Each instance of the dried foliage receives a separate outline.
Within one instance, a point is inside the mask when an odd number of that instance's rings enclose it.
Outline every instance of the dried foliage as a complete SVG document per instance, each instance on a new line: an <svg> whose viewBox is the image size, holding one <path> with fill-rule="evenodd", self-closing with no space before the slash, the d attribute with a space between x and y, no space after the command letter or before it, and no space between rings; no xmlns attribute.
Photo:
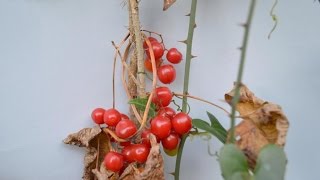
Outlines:
<svg viewBox="0 0 320 180"><path fill-rule="evenodd" d="M163 165L163 161L162 157L160 153L160 146L157 142L155 136L151 136L151 141L152 147L149 154L148 158L145 164L138 167L136 163L129 164L119 178L119 173L116 173L106 170L102 163L105 155L110 151L111 147L110 140L110 136L102 130L97 126L93 128L85 128L76 133L70 134L64 141L65 145L66 144L76 145L80 147L85 147L87 151L84 160L84 169L83 180L94 180L95 178L99 180L114 180L118 179L123 180L164 180ZM95 166L100 163L100 168ZM99 158L97 163L97 157Z"/></svg>
<svg viewBox="0 0 320 180"><path fill-rule="evenodd" d="M100 164L99 162L103 162L103 159L106 153L109 152L110 148L110 140L109 136L104 133L100 128L101 127L97 126L93 128L85 128L76 133L70 134L64 141L65 144L77 145L77 146L86 148L86 154L84 158L84 170L83 179L86 180L92 180L94 179L94 175L91 171L96 168L96 164ZM98 163L97 160L97 156L98 157Z"/></svg>
<svg viewBox="0 0 320 180"><path fill-rule="evenodd" d="M283 112L280 106L263 100L257 97L243 84L240 89L240 95L239 102L236 107L238 111L243 119L243 121L235 127L236 143L239 148L246 154L250 167L252 168L255 166L257 157L260 150L264 145L269 144L275 144L281 147L285 145L287 133L289 125L288 119ZM225 99L230 105L235 92L233 88L229 93L225 94Z"/></svg>
<svg viewBox="0 0 320 180"><path fill-rule="evenodd" d="M176 2L176 0L164 0L163 11L167 10L170 6Z"/></svg>

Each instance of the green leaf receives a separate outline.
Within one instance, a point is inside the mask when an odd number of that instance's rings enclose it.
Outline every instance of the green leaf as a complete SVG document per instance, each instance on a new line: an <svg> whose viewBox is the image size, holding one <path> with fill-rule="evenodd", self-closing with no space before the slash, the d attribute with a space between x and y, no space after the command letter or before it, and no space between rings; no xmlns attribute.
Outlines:
<svg viewBox="0 0 320 180"><path fill-rule="evenodd" d="M248 166L246 158L242 151L239 149L233 144L228 144L223 146L220 152L219 160L220 166L222 172L222 176L223 176L225 180L246 180L250 179L250 176L248 170Z"/></svg>
<svg viewBox="0 0 320 180"><path fill-rule="evenodd" d="M222 132L224 132L224 133L227 137L227 132L225 128L223 127L215 116L209 112L207 112L207 114L209 118L211 123L211 127L216 128L214 129L218 129Z"/></svg>
<svg viewBox="0 0 320 180"><path fill-rule="evenodd" d="M213 127L210 126L210 124L203 120L199 119L193 119L192 122L194 126L205 131L210 133L216 137L223 143L227 142L226 141L227 136L221 129L217 129Z"/></svg>
<svg viewBox="0 0 320 180"><path fill-rule="evenodd" d="M284 179L287 161L287 159L283 149L276 145L266 145L266 146L262 148L258 156L257 163L254 173L255 175L255 180L282 180Z"/></svg>
<svg viewBox="0 0 320 180"><path fill-rule="evenodd" d="M141 111L145 111L145 110L148 100L147 98L134 98L136 99L132 99L127 103L135 105L137 109ZM152 117L156 116L156 106L155 104L151 102L150 108L149 110L148 117Z"/></svg>

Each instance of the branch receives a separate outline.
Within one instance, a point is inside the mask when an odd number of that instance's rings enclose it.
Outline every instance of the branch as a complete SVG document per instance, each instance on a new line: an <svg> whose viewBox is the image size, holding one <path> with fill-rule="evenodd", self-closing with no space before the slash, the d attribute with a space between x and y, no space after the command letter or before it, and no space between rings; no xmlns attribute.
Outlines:
<svg viewBox="0 0 320 180"><path fill-rule="evenodd" d="M234 137L235 125L235 120L236 106L239 101L240 92L240 88L242 83L242 79L245 61L246 55L247 47L249 36L251 24L254 12L256 1L257 0L251 0L251 2L247 19L246 23L244 25L245 30L244 34L243 43L241 49L241 56L240 63L238 71L237 80L235 86L235 94L232 100L231 104L232 108L231 115L231 123L230 134L229 139L231 143L234 143L235 139Z"/></svg>

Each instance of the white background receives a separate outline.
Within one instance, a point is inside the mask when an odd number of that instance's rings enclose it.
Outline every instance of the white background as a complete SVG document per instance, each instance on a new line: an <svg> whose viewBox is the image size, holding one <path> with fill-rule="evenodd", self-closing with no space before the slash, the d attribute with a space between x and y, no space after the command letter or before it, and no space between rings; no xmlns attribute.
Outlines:
<svg viewBox="0 0 320 180"><path fill-rule="evenodd" d="M98 107L110 108L112 104L111 81L113 50L110 40L119 42L127 32L127 10L119 0L0 0L0 140L0 180L80 180L82 175L84 149L65 145L61 142L68 134L93 125L90 119L90 114L93 108ZM281 0L276 9L279 20L279 24L270 41L266 38L273 24L269 14L272 4L271 0L258 2L250 38L244 81L258 96L266 100L280 104L290 120L290 126L286 149L289 161L286 180L314 179L318 176L320 156L318 140L320 87L319 75L320 39L320 5L312 0ZM225 92L230 90L235 79L239 60L238 48L242 41L243 29L236 25L245 21L249 0L232 1L212 0L199 0L197 12L197 28L195 32L193 54L199 57L192 61L190 85L190 94L204 98L229 108L222 100ZM143 28L163 34L167 47L175 46L185 53L185 46L177 41L187 37L188 18L183 16L189 12L190 0L180 0L166 12L162 12L162 0L141 0L141 19ZM191 141L187 141L182 161L181 180L200 180L221 179L216 157L209 156L207 152L208 142L196 138ZM190 101L192 117L206 119L206 110L213 113L228 127L229 121L223 112L200 102ZM117 108L124 112L129 108L118 77L117 82ZM174 91L181 92L184 63L177 66L178 73L176 82L171 86ZM174 171L174 158L165 157L165 172ZM217 140L210 140L211 151L218 151L221 145ZM167 179L173 178L168 174Z"/></svg>

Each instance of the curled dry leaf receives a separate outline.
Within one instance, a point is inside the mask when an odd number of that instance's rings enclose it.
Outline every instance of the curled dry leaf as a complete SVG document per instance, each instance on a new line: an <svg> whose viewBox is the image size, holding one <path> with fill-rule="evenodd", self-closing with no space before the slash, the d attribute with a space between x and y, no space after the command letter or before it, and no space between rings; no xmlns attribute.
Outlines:
<svg viewBox="0 0 320 180"><path fill-rule="evenodd" d="M170 6L176 2L176 0L164 0L163 11L167 10Z"/></svg>
<svg viewBox="0 0 320 180"><path fill-rule="evenodd" d="M101 128L97 126L93 128L85 128L76 133L70 134L64 141L65 144L76 145L80 147L85 147L87 151L85 156L84 159L84 170L83 179L86 180L93 180L95 176L92 172L92 170L96 168L96 164L100 164L99 162L103 162L103 159L106 153L109 152L110 148L110 139L108 135L102 132ZM98 158L98 162L97 161Z"/></svg>
<svg viewBox="0 0 320 180"><path fill-rule="evenodd" d="M249 163L252 168L255 166L256 159L259 152L262 147L267 144L276 144L282 147L285 145L287 133L289 125L288 119L283 112L280 106L263 100L257 97L243 84L240 89L240 95L239 102L236 107L241 116L244 120L235 128L236 142L240 149L242 149L248 158ZM225 99L230 105L235 92L235 88L225 95Z"/></svg>

